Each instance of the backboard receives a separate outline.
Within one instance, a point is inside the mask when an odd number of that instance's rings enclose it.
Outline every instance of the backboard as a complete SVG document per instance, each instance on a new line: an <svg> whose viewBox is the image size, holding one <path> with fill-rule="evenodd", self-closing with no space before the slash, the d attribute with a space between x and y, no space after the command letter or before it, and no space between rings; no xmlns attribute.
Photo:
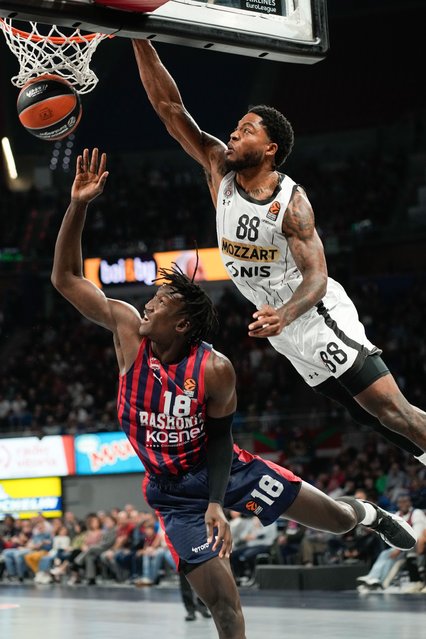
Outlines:
<svg viewBox="0 0 426 639"><path fill-rule="evenodd" d="M312 64L324 58L328 48L328 37L326 0L170 0L151 13L130 12L98 5L95 0L0 0L0 17L8 17L18 20L33 21L65 27L79 28L89 32L100 32L130 38L146 37L153 40L279 61Z"/></svg>

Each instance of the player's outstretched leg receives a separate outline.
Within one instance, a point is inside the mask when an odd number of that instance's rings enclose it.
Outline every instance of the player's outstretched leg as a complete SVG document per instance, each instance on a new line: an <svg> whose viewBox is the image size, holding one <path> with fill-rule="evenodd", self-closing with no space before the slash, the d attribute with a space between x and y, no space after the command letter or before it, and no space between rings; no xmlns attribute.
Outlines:
<svg viewBox="0 0 426 639"><path fill-rule="evenodd" d="M426 460L426 413L420 409L410 404L401 392L393 376L389 374L375 381L362 392L355 396L355 400L366 410L375 417L387 428L409 439L425 452L417 458L424 464Z"/></svg>
<svg viewBox="0 0 426 639"><path fill-rule="evenodd" d="M229 560L216 557L200 565L187 574L187 578L197 594L210 610L217 628L219 639L246 639L245 630L245 624L238 591L232 572Z"/></svg>
<svg viewBox="0 0 426 639"><path fill-rule="evenodd" d="M284 516L314 529L337 534L342 534L349 531L359 524L365 525L379 534L384 541L391 546L403 550L408 550L415 546L416 539L413 529L407 523L395 515L388 513L372 503L349 497L340 498L336 500L332 499L314 487L303 481L300 492L291 506L285 511Z"/></svg>
<svg viewBox="0 0 426 639"><path fill-rule="evenodd" d="M314 389L318 392L335 401L347 409L354 421L364 426L370 427L393 444L412 455L419 461L426 465L426 456L421 448L406 437L384 426L379 419L363 408L360 404L337 379L331 377Z"/></svg>

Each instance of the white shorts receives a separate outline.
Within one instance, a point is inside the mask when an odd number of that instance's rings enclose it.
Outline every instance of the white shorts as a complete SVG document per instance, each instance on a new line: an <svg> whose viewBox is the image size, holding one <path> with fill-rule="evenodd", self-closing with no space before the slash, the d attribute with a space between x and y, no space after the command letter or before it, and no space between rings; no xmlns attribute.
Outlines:
<svg viewBox="0 0 426 639"><path fill-rule="evenodd" d="M356 363L361 366L367 355L382 352L367 339L364 327L359 320L358 313L353 303L341 285L329 277L326 295L318 305L294 321L277 336L269 338L271 345L280 353L287 357L309 386L314 387L332 377L338 378Z"/></svg>

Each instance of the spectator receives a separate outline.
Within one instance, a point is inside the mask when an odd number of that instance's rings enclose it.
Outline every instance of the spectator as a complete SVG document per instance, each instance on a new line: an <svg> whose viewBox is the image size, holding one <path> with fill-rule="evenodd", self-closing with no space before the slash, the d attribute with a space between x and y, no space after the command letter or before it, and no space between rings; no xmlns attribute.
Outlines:
<svg viewBox="0 0 426 639"><path fill-rule="evenodd" d="M75 535L71 539L69 547L62 552L60 557L58 554L55 561L60 563L50 570L51 575L55 581L60 582L62 577L66 574L70 566L73 565L74 559L82 552L83 548L86 544L87 536L87 528L85 523L76 521L74 528ZM69 535L68 528L67 531Z"/></svg>
<svg viewBox="0 0 426 639"><path fill-rule="evenodd" d="M386 484L386 493L389 498L391 502L396 503L400 494L406 492L408 484L408 479L407 475L401 468L399 463L393 462L390 467L387 473Z"/></svg>
<svg viewBox="0 0 426 639"><path fill-rule="evenodd" d="M64 514L64 524L67 529L68 534L71 540L75 535L81 533L81 523L77 519L74 513L70 511L66 511Z"/></svg>
<svg viewBox="0 0 426 639"><path fill-rule="evenodd" d="M26 564L34 576L37 572L40 561L51 550L53 541L52 530L52 526L40 515L36 520L33 530L33 533L27 547L30 551L24 555L24 560Z"/></svg>
<svg viewBox="0 0 426 639"><path fill-rule="evenodd" d="M294 563L296 564L301 562L300 549L301 542L304 536L306 528L297 522L290 520L285 520L285 528L279 534L277 538L277 542L278 558L280 563Z"/></svg>
<svg viewBox="0 0 426 639"><path fill-rule="evenodd" d="M200 598L196 596L191 586L185 576L183 572L179 572L179 580L181 596L187 613L185 617L185 621L192 621L196 619L196 612L198 612L205 618L211 618L211 615L208 609Z"/></svg>
<svg viewBox="0 0 426 639"><path fill-rule="evenodd" d="M6 514L3 521L0 521L0 552L7 548L13 547L13 545L11 540L19 534L19 529L13 516L9 514Z"/></svg>
<svg viewBox="0 0 426 639"><path fill-rule="evenodd" d="M117 517L117 522L116 537L113 545L101 555L101 562L105 568L107 570L119 581L123 581L124 577L122 572L120 569L120 564L117 559L122 557L122 551L128 548L131 543L131 537L134 526L129 519L128 513L124 510L118 512Z"/></svg>
<svg viewBox="0 0 426 639"><path fill-rule="evenodd" d="M392 548L387 548L381 552L367 575L358 577L357 581L360 582L359 591L364 592L383 589L389 586L392 578L393 578L409 556L411 551L405 552ZM422 510L413 508L409 495L401 495L398 500L398 510L397 514L411 525L416 535L417 539L423 539L424 531L426 528L426 516ZM412 582L417 585L412 588L418 590L423 588L418 573Z"/></svg>
<svg viewBox="0 0 426 639"><path fill-rule="evenodd" d="M261 553L269 553L273 544L277 537L277 524L275 522L267 526L262 526L261 522L254 517L249 519L250 523L250 527L242 538L242 543L235 549L231 555L231 564L237 583L241 583L244 579L250 580L253 576L257 555Z"/></svg>
<svg viewBox="0 0 426 639"><path fill-rule="evenodd" d="M300 551L301 563L306 566L318 565L320 563L325 563L319 558L324 556L329 549L329 542L332 537L329 533L319 531L307 528L300 544Z"/></svg>
<svg viewBox="0 0 426 639"><path fill-rule="evenodd" d="M101 534L96 536L97 542L89 545L87 538L82 552L75 558L73 563L75 576L70 579L69 584L72 585L79 581L79 569L84 568L85 576L88 585L96 585L97 563L102 554L114 544L117 535L116 520L112 515L107 514L104 519L104 525L102 530L100 529L93 531ZM100 524L98 516L95 518Z"/></svg>
<svg viewBox="0 0 426 639"><path fill-rule="evenodd" d="M142 576L138 579L134 581L135 585L140 586L152 586L157 580L161 562L163 558L161 534L155 531L155 527L151 524L145 524L144 529L144 540L142 548L135 553L142 558Z"/></svg>
<svg viewBox="0 0 426 639"><path fill-rule="evenodd" d="M50 570L57 559L58 564L62 563L66 552L69 549L71 540L69 536L67 527L63 525L59 529L56 535L54 535L51 550L39 560L38 570L35 575L34 583L45 584L52 583L53 577L50 573ZM28 561L28 554L25 560Z"/></svg>
<svg viewBox="0 0 426 639"><path fill-rule="evenodd" d="M91 547L95 547L100 543L102 536L101 521L98 515L94 514L89 514L86 519L87 523L87 529L84 533L81 545L79 552L74 554L71 566L71 575L68 584L73 585L80 582L80 565L75 563L75 560L89 551Z"/></svg>
<svg viewBox="0 0 426 639"><path fill-rule="evenodd" d="M28 570L23 557L30 551L30 542L33 532L34 523L29 520L24 520L15 523L18 530L17 535L10 538L7 549L4 550L2 554L5 564L7 574L10 580L17 578L22 582L28 573Z"/></svg>

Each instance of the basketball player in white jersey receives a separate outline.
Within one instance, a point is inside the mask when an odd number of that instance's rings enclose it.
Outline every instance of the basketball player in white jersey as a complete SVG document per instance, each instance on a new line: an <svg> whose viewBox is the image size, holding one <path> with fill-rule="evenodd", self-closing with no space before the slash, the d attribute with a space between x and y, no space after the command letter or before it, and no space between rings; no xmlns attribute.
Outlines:
<svg viewBox="0 0 426 639"><path fill-rule="evenodd" d="M314 213L303 188L278 170L292 149L294 137L291 125L281 113L264 105L253 107L240 119L226 144L201 130L184 106L177 87L149 40L134 40L133 45L141 79L151 104L171 135L178 141L187 153L203 166L217 214L217 234L223 263L235 285L257 308L249 328L249 336L268 339L274 348L288 358L309 386L346 406L355 421L371 427L426 465L426 413L408 403L380 356L382 352L368 340L354 305L341 285L328 276L323 246L315 228Z"/></svg>

